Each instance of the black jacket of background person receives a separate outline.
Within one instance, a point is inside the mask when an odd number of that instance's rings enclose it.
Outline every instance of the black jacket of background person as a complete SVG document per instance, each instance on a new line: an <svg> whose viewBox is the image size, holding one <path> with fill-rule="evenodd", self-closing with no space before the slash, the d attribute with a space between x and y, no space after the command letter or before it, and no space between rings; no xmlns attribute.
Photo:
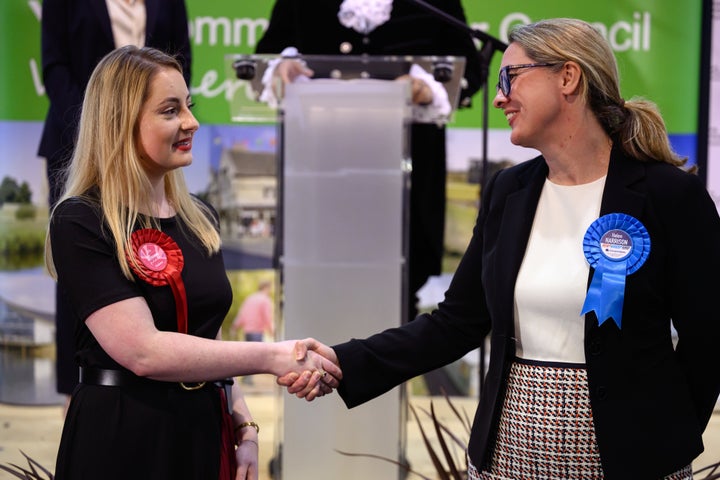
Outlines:
<svg viewBox="0 0 720 480"><path fill-rule="evenodd" d="M461 93L460 106L469 106L471 96L481 88L481 70L476 46L468 33L449 24L407 1L394 0L390 19L365 36L340 24L337 16L342 0L280 0L275 3L268 28L256 47L256 53L280 53L285 47L294 46L304 55L450 55L466 57L465 78L468 84ZM445 143L445 129L426 124L414 124L411 129L411 155L413 167L411 175L410 210L409 292L411 297L425 283L429 276L441 274L445 216L446 148ZM466 21L460 0L433 0L428 2L461 20ZM415 315L411 305L410 318Z"/></svg>
<svg viewBox="0 0 720 480"><path fill-rule="evenodd" d="M73 150L84 91L94 68L103 57L115 48L110 20L105 0L43 0L41 32L42 65L43 79L49 102L49 106L37 155L47 158L49 175L56 172L66 165ZM191 53L185 0L145 0L147 17L146 24L146 45L157 48L170 54L178 54L184 69L184 76L189 85L190 77ZM49 178L52 203L59 192L53 192L53 188L59 188L54 178Z"/></svg>
<svg viewBox="0 0 720 480"><path fill-rule="evenodd" d="M69 162L74 148L81 106L85 89L94 68L104 56L115 48L111 24L105 0L42 0L41 39L43 79L49 102L49 106L37 154L46 158L46 173L49 189L49 204L54 205L62 192L63 184L59 176ZM184 0L145 0L146 10L146 45L177 55L183 66L183 74L189 85L190 78L191 54L186 8ZM56 297L57 392L70 395L78 382L78 368L73 358L75 348L72 317L64 295L58 290Z"/></svg>
<svg viewBox="0 0 720 480"><path fill-rule="evenodd" d="M716 299L720 290L720 220L715 205L698 176L688 174L666 163L634 161L613 149L599 214L623 213L638 219L648 230L651 246L647 261L626 280L621 330L610 319L599 326L595 312L584 316L585 333L584 346L590 398L603 472L607 480L656 480L690 464L703 450L702 434L712 414L720 389L717 347L720 343L720 321ZM506 390L509 367L515 353L513 312L515 284L529 238L535 212L548 169L542 156L498 172L484 188L480 212L471 242L436 313L422 315L406 325L367 338L334 346L344 375L338 391L349 407L357 406L422 373L452 362L478 346L486 334L491 331L490 363L471 433L468 450L474 465L480 469L489 463ZM680 338L674 351L670 326L671 317Z"/></svg>

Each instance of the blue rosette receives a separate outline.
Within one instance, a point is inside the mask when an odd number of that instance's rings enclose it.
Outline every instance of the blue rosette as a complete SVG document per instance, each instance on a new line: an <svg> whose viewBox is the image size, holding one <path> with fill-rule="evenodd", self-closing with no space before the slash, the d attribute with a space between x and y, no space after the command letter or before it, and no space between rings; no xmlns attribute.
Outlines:
<svg viewBox="0 0 720 480"><path fill-rule="evenodd" d="M583 240L583 251L588 262L595 270L581 313L583 316L592 310L597 314L599 326L611 317L617 326L621 328L626 277L637 271L644 263L649 255L651 243L648 231L640 221L626 214L612 213L599 218L588 227Z"/></svg>

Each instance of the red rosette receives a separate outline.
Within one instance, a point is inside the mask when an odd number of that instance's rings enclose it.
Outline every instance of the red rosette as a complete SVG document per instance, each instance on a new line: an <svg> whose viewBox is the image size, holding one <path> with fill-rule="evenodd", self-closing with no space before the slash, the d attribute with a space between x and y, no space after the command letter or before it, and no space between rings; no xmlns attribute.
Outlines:
<svg viewBox="0 0 720 480"><path fill-rule="evenodd" d="M187 301L185 288L181 276L181 272L184 265L184 259L181 250L175 241L168 235L156 229L141 229L134 232L131 236L131 248L137 262L132 262L128 251L128 259L132 269L140 279L154 286L162 286L169 285L173 293L176 305L178 332L187 333Z"/></svg>

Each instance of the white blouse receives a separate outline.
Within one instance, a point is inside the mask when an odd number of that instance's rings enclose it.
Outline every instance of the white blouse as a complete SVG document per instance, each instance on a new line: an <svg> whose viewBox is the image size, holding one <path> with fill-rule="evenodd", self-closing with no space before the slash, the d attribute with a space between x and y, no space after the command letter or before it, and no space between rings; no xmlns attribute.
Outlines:
<svg viewBox="0 0 720 480"><path fill-rule="evenodd" d="M146 8L143 0L106 0L107 7L111 23L115 46L117 48L127 45L134 45L138 47L143 47L145 43L146 29Z"/></svg>
<svg viewBox="0 0 720 480"><path fill-rule="evenodd" d="M583 250L583 239L587 229L599 216L602 195L606 176L590 183L576 186L560 186L546 179L540 198L524 259L515 285L515 318L516 356L527 359L584 364L584 317L581 313L586 294L589 269Z"/></svg>

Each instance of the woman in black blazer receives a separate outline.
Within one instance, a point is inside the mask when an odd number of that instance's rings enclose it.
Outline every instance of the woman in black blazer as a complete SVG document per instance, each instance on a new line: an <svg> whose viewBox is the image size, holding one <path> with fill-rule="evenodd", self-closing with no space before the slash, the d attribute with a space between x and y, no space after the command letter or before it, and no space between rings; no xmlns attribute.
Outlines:
<svg viewBox="0 0 720 480"><path fill-rule="evenodd" d="M481 209L471 242L438 309L403 326L329 348L310 338L298 346L318 351L342 366L343 378L338 391L349 408L357 406L422 373L454 361L479 346L489 332L491 336L491 359L468 445L469 479L515 478L640 480L691 479L691 463L703 450L702 435L715 406L720 388L717 347L720 343L720 319L715 301L720 289L720 220L717 209L699 177L680 168L685 162L672 151L663 121L654 104L643 99L624 100L620 93L616 63L610 46L590 24L572 19L553 19L515 28L503 57L494 105L503 110L511 128L511 142L539 150L543 155L497 173L483 189ZM291 392L310 399L320 393L289 377L280 380ZM671 326L678 332L676 346Z"/></svg>
<svg viewBox="0 0 720 480"><path fill-rule="evenodd" d="M50 103L38 149L38 155L46 159L46 173L49 189L49 205L54 206L64 188L64 172L73 153L81 105L87 83L93 70L102 57L120 45L116 46L108 6L112 2L121 10L126 2L133 13L139 13L138 22L145 16L145 45L154 47L176 56L183 67L183 75L189 86L190 79L191 52L187 14L184 0L144 0L139 2L122 0L43 0L42 5L41 38L43 82ZM78 367L72 356L74 349L74 335L70 326L65 326L61 319L67 317L62 292L56 292L57 392L69 396L78 382Z"/></svg>

